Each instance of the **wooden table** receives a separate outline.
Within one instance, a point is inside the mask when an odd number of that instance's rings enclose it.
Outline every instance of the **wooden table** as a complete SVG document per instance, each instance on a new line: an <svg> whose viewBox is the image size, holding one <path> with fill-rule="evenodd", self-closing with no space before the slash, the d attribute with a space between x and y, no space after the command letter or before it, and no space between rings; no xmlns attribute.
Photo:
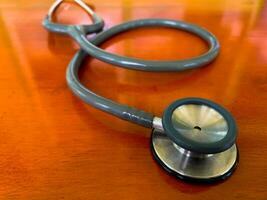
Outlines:
<svg viewBox="0 0 267 200"><path fill-rule="evenodd" d="M241 157L239 167L231 178L220 184L204 186L185 183L170 176L163 171L152 158L149 148L150 130L132 124L110 116L87 105L73 95L66 85L65 76L66 67L78 47L72 40L65 36L50 34L41 26L41 22L52 2L47 0L15 0L0 0L0 50L1 60L0 95L0 199L46 200L63 199L83 200L88 199L178 199L182 200L203 199L252 199L259 200L267 199L267 73L267 6L263 0L207 0L203 1L185 0L178 1L174 0L157 1L153 0L94 0L90 2L105 20L107 27L129 20L143 18L166 18L183 20L203 26L217 36L221 44L221 51L218 59L207 67L180 73L151 73L121 69L93 59L88 60L81 74L82 81L94 91L113 100L153 112L159 117L167 105L176 99L191 96L207 98L222 104L234 115L239 128L238 143ZM190 34L163 28L158 29L152 28L133 31L115 37L101 46L108 51L138 58L160 60L188 58L203 53L207 48L204 42ZM65 4L58 9L56 20L67 23L88 23L88 16L78 8Z"/></svg>

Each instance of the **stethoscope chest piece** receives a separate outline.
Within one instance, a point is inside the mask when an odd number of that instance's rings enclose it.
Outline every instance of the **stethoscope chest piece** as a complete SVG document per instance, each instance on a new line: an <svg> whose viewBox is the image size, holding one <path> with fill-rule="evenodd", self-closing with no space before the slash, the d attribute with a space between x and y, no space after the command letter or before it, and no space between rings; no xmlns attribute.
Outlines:
<svg viewBox="0 0 267 200"><path fill-rule="evenodd" d="M166 170L179 178L190 181L205 182L211 182L225 179L232 174L237 165L238 159L238 150L235 143L237 131L235 123L230 113L220 106L208 100L196 98L188 98L176 101L169 106L165 111L162 120L163 130L153 128L151 139L151 145L152 153L156 161Z"/></svg>

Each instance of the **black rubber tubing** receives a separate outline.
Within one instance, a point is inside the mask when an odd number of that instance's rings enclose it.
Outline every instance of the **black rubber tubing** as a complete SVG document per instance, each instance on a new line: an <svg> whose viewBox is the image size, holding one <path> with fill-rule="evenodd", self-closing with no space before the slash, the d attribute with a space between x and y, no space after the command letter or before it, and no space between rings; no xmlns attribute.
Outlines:
<svg viewBox="0 0 267 200"><path fill-rule="evenodd" d="M110 100L98 95L84 86L79 80L78 73L84 59L88 54L93 57L102 61L118 66L129 69L160 72L167 71L180 71L202 67L213 61L219 53L220 46L215 36L206 30L195 25L180 21L164 19L144 19L127 22L113 27L97 34L93 39L87 40L87 34L100 31L103 27L104 24L102 19L96 15L93 15L93 25L62 25L51 22L47 16L42 24L50 31L69 35L73 37L77 43L81 46L81 50L78 51L68 66L66 76L68 85L74 94L87 103L94 107L118 117L125 120L150 128L152 127L154 115L151 113L147 112L125 105ZM209 47L208 51L200 56L185 60L163 61L150 61L116 55L105 51L96 46L98 46L107 40L123 32L142 27L165 27L177 29L192 33L198 36L208 43Z"/></svg>
<svg viewBox="0 0 267 200"><path fill-rule="evenodd" d="M73 27L70 33L84 50L80 50L73 58L67 70L67 82L73 93L87 103L99 109L125 120L147 127L152 127L153 119L154 118L153 114L124 105L115 102L100 96L83 86L79 81L78 72L82 64L82 61L88 54L102 61L122 67L130 69L149 71L178 71L200 67L205 65L212 61L215 58L219 51L219 44L215 37L203 29L195 26L190 25L180 21L156 19L148 19L144 20L140 20L128 22L111 28L103 32L99 33L96 37L89 41L83 33L77 27ZM209 43L210 49L207 53L196 58L186 60L165 62L159 61L148 61L124 57L109 53L97 47L99 45L105 41L118 34L135 28L144 27L149 27L160 26L186 30L187 31L195 33Z"/></svg>
<svg viewBox="0 0 267 200"><path fill-rule="evenodd" d="M89 41L84 33L79 26L74 26L70 27L69 33L86 52L93 57L105 62L118 66L125 68L146 71L159 71L157 72L166 71L181 71L200 67L206 65L214 60L218 54L220 46L215 36L206 30L198 26L188 23L180 21L175 20L161 19L141 19L127 22L110 28L98 34L93 40ZM97 46L116 35L121 34L119 33L142 27L166 27L181 30L192 33L198 36L208 43L210 49L205 53L199 56L192 58L183 60L163 61L152 61L144 60L122 56L107 52Z"/></svg>

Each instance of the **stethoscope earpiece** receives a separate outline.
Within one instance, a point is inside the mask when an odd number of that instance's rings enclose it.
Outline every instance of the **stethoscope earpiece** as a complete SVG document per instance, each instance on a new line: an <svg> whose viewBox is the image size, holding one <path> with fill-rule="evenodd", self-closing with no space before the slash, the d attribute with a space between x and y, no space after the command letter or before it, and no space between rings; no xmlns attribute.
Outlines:
<svg viewBox="0 0 267 200"><path fill-rule="evenodd" d="M152 132L151 141L151 147L153 155L156 161L166 170L177 177L185 180L201 182L211 182L225 179L231 175L237 165L238 159L238 150L236 144L235 144L237 132L234 120L229 112L217 104L205 99L195 98L186 98L174 102L165 110L162 121L163 128L154 128Z"/></svg>
<svg viewBox="0 0 267 200"><path fill-rule="evenodd" d="M120 118L148 128L153 128L151 139L151 146L154 157L163 168L182 179L205 182L224 179L231 175L237 164L238 156L238 151L235 144L236 136L236 125L230 113L220 106L210 101L197 98L189 98L176 101L169 106L165 111L162 119L154 116L152 113L141 110L110 100L95 93L83 85L79 80L78 73L86 56L91 56L104 62L125 68L137 70L162 72L167 71L180 71L198 68L207 65L215 59L219 52L220 46L218 41L214 35L205 29L193 24L175 20L163 19L144 19L127 22L110 28L101 32L105 22L88 6L81 0L73 0L89 14L91 15L93 23L89 25L68 25L52 22L52 15L60 4L67 0L56 0L49 10L48 15L43 19L43 24L46 29L52 32L70 35L82 48L74 56L67 69L66 77L68 86L75 95L85 102L94 107ZM123 32L142 27L165 27L185 31L193 34L204 40L209 46L209 50L201 55L190 59L165 61L154 61L144 60L122 56L110 53L98 47L102 43ZM87 34L98 33L92 38L88 39Z"/></svg>

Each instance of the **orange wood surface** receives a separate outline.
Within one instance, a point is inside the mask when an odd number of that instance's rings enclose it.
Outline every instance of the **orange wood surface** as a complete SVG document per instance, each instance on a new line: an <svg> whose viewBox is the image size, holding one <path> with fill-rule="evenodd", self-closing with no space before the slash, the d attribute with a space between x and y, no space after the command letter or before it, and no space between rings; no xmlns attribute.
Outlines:
<svg viewBox="0 0 267 200"><path fill-rule="evenodd" d="M150 18L165 18L183 20L200 25L214 33L221 43L221 51L216 61L204 68L178 73L153 73L121 69L94 59L88 59L81 73L81 80L95 92L119 102L152 112L160 117L166 106L176 99L192 96L207 98L219 103L232 112L239 126L238 143L240 151L240 164L231 178L219 184L202 186L185 183L170 176L163 171L152 158L149 148L150 130L121 120L90 107L74 96L66 85L65 76L66 67L78 47L69 37L49 33L41 26L41 22L52 2L47 0L0 0L0 61L1 65L0 86L0 199L44 200L65 199L81 200L90 199L178 199L183 200L206 199L249 199L262 200L267 199L267 107L267 4L260 0L204 0L200 1L188 0L163 0L93 0L89 2L106 22L106 28L131 19ZM106 42L102 47L108 51L124 55L145 59L163 60L196 56L206 51L207 47L203 41L187 33L163 28L138 29L125 33ZM90 18L80 9L70 4L65 3L57 11L56 20L66 23L75 23L90 22Z"/></svg>

